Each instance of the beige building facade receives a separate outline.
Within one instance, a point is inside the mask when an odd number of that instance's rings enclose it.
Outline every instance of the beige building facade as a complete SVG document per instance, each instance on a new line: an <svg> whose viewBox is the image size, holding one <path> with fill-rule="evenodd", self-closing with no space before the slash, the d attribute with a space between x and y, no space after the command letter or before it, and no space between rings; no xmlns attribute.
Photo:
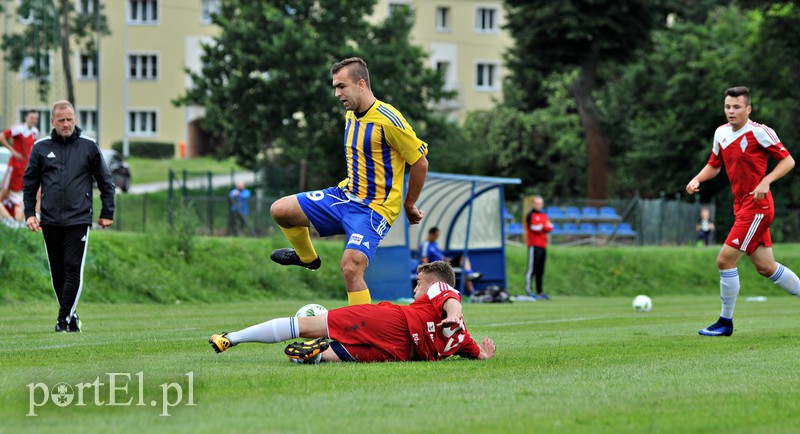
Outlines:
<svg viewBox="0 0 800 434"><path fill-rule="evenodd" d="M75 50L70 61L75 88L78 123L87 136L98 138L101 147L108 148L114 141L156 141L176 144L177 157L180 142L187 142L189 156L207 146L208 138L199 132L198 120L203 114L202 107L176 107L172 103L191 83L183 69L200 70L201 43L210 39L220 30L210 23L210 14L219 9L219 0L102 0L111 34L101 39L99 60ZM458 98L437 104L455 119L463 120L467 111L490 107L501 98L502 53L512 42L504 30L502 1L446 0L379 0L372 20L382 20L396 7L411 7L417 17L413 39L429 53L429 66L444 71L447 88L458 91ZM50 89L45 102L40 101L35 82L24 74L11 71L1 58L0 91L0 129L21 121L27 109L40 109L40 131L49 132L50 103L66 97L60 53L54 52L49 55ZM5 9L12 12L2 17L3 33L18 32L23 26L34 25L31 21L17 18L16 10L19 0L4 0ZM75 0L77 10L90 10L96 0ZM40 34L47 36L46 27Z"/></svg>

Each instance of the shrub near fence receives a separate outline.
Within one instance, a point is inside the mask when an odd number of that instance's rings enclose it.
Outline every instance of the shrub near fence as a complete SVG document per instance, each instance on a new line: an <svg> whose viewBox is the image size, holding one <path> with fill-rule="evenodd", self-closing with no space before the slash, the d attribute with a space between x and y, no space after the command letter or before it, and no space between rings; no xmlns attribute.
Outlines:
<svg viewBox="0 0 800 434"><path fill-rule="evenodd" d="M168 142L146 141L133 141L129 143L129 152L130 156L145 158L152 158L156 159L165 158L173 158L175 155L175 144ZM111 148L121 155L123 154L123 144L121 141L117 141L112 144Z"/></svg>

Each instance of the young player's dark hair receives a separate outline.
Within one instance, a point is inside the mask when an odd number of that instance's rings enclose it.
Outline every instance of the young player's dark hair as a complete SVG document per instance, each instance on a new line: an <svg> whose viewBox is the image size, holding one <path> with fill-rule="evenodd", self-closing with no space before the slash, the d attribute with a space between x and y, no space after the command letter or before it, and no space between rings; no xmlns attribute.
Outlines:
<svg viewBox="0 0 800 434"><path fill-rule="evenodd" d="M351 80L355 83L362 79L364 80L367 88L371 90L370 84L369 73L365 61L357 57L350 57L334 64L331 69L331 75L334 75L342 69L347 68Z"/></svg>
<svg viewBox="0 0 800 434"><path fill-rule="evenodd" d="M738 87L733 87L726 90L725 96L730 96L735 98L740 96L744 96L744 101L747 106L751 105L751 99L748 88L744 86L736 86Z"/></svg>
<svg viewBox="0 0 800 434"><path fill-rule="evenodd" d="M433 235L431 234L435 234L439 232L439 228L435 226L433 227L432 227L428 230L428 234Z"/></svg>
<svg viewBox="0 0 800 434"><path fill-rule="evenodd" d="M453 287L455 286L455 274L451 265L445 261L436 261L434 262L420 264L417 268L417 274L425 273L427 275L433 278L434 281L439 281L444 282Z"/></svg>

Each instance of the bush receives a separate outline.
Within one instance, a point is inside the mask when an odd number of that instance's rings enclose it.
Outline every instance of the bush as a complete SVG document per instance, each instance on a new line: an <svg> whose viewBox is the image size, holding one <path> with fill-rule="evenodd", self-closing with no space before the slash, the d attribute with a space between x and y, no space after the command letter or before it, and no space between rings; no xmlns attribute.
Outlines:
<svg viewBox="0 0 800 434"><path fill-rule="evenodd" d="M175 146L173 143L152 141L133 141L129 143L129 152L130 156L145 158L163 159L164 158L173 158L175 154ZM121 154L122 154L122 141L117 141L112 144L112 149Z"/></svg>

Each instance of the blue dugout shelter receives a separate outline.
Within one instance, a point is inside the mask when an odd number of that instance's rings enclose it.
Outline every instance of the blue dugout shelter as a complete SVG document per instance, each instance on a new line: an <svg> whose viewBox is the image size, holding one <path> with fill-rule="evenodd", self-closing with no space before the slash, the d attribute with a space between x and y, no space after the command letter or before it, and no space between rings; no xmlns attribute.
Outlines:
<svg viewBox="0 0 800 434"><path fill-rule="evenodd" d="M435 226L440 229L439 245L448 257L467 254L474 270L482 273L483 277L473 283L477 290L492 284L506 288L505 232L503 216L504 202L504 184L521 184L521 179L451 174L429 172L417 205L426 214L419 225L410 225L403 211L380 245L364 275L373 299L393 300L412 297L412 273L416 263L420 244L426 237L429 229ZM460 278L457 286L464 286Z"/></svg>

